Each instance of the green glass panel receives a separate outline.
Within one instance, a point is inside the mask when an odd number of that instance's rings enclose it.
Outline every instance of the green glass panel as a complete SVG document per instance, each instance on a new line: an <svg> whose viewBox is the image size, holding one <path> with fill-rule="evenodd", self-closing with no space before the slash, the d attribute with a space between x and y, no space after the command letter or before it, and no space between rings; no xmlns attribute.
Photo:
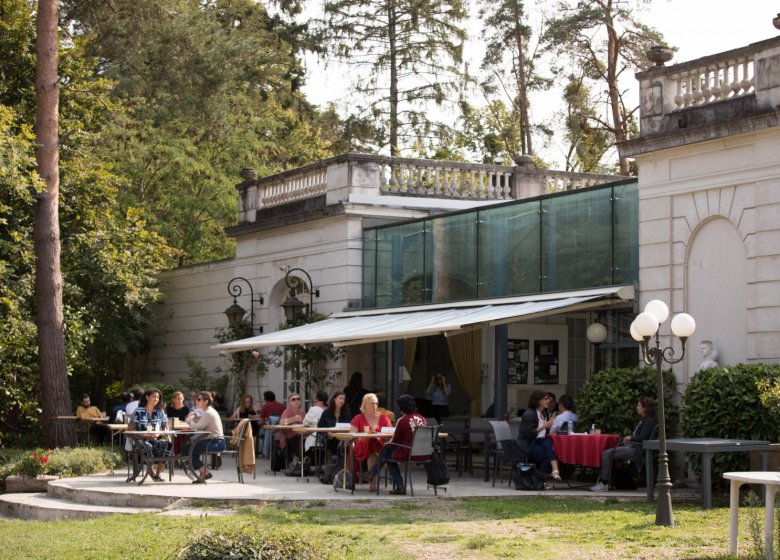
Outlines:
<svg viewBox="0 0 780 560"><path fill-rule="evenodd" d="M534 293L539 290L540 256L539 233L539 200L524 203L500 206L479 211L479 298L485 298Z"/></svg>
<svg viewBox="0 0 780 560"><path fill-rule="evenodd" d="M542 199L542 291L546 292L612 285L612 213L611 188L579 191L574 195L558 196Z"/></svg>
<svg viewBox="0 0 780 560"><path fill-rule="evenodd" d="M376 287L376 230L367 230L363 232L363 249L362 302L363 308L371 308L376 307L376 295L375 291Z"/></svg>
<svg viewBox="0 0 780 560"><path fill-rule="evenodd" d="M433 292L432 299L433 303L473 299L477 299L477 256L478 252L477 233L477 211L434 218L432 222L431 229L433 247L431 267Z"/></svg>
<svg viewBox="0 0 780 560"><path fill-rule="evenodd" d="M636 181L627 184L615 186L613 190L614 206L614 274L613 285L630 284L638 280L639 261L638 252L638 185Z"/></svg>

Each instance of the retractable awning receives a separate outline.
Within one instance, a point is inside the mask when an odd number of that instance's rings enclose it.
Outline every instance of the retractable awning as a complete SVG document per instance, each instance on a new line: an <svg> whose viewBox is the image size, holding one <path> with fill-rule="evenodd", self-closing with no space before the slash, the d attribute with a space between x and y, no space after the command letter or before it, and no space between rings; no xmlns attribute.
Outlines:
<svg viewBox="0 0 780 560"><path fill-rule="evenodd" d="M633 300L634 291L632 286L616 286L607 288L544 294L524 297L495 299L411 307L388 308L336 314L325 320L293 328L212 346L223 353L229 353L273 346L298 345L314 345L328 343L343 346L442 334L446 336L460 332L549 315L617 304Z"/></svg>

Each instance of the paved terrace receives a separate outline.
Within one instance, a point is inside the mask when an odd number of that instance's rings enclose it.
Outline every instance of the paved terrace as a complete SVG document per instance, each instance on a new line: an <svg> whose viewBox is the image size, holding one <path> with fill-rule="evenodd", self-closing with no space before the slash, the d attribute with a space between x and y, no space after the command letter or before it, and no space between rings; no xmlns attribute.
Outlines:
<svg viewBox="0 0 780 560"><path fill-rule="evenodd" d="M504 480L503 484L482 481L482 470L475 468L474 475L466 474L460 477L451 471L451 483L438 489L438 497L425 485L425 474L421 467L413 469L415 496L390 496L386 488L380 487L380 496L368 491L368 484L360 484L353 493L322 484L313 476L308 481L266 472L268 461L258 460L256 479L244 474L245 484L238 483L232 458L228 458L221 469L213 471L214 477L205 484L194 484L177 469L172 481L156 483L148 479L142 486L125 482L126 471L52 481L46 494L0 494L0 515L33 519L86 518L117 513L151 512L188 515L201 513L193 504L215 508L271 502L321 502L325 501L354 502L398 500L424 500L475 497L518 497L536 495L546 495L552 497L577 497L593 499L645 500L644 488L633 491L617 491L595 494L584 488L569 488L566 483L558 483L543 492L518 492ZM674 489L674 499L698 499L698 489Z"/></svg>

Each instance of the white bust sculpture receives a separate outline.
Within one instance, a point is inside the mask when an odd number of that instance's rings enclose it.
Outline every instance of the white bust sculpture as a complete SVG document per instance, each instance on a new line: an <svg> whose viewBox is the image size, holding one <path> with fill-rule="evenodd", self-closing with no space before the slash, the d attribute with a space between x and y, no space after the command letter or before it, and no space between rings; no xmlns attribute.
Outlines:
<svg viewBox="0 0 780 560"><path fill-rule="evenodd" d="M698 368L697 371L715 367L719 367L718 361L718 352L711 340L703 340L700 345L700 349L703 359Z"/></svg>

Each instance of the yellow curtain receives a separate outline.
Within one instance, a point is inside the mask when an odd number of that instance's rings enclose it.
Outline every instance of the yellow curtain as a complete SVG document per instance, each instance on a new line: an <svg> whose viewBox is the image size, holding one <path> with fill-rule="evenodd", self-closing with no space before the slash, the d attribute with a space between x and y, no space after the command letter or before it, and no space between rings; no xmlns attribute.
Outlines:
<svg viewBox="0 0 780 560"><path fill-rule="evenodd" d="M404 340L404 350L403 365L411 377L414 365L414 361L417 345L418 338L410 338ZM405 380L403 383L403 391L407 393L412 380Z"/></svg>
<svg viewBox="0 0 780 560"><path fill-rule="evenodd" d="M447 337L448 345L453 365L460 384L470 401L472 418L481 416L481 330L473 330L467 332Z"/></svg>

